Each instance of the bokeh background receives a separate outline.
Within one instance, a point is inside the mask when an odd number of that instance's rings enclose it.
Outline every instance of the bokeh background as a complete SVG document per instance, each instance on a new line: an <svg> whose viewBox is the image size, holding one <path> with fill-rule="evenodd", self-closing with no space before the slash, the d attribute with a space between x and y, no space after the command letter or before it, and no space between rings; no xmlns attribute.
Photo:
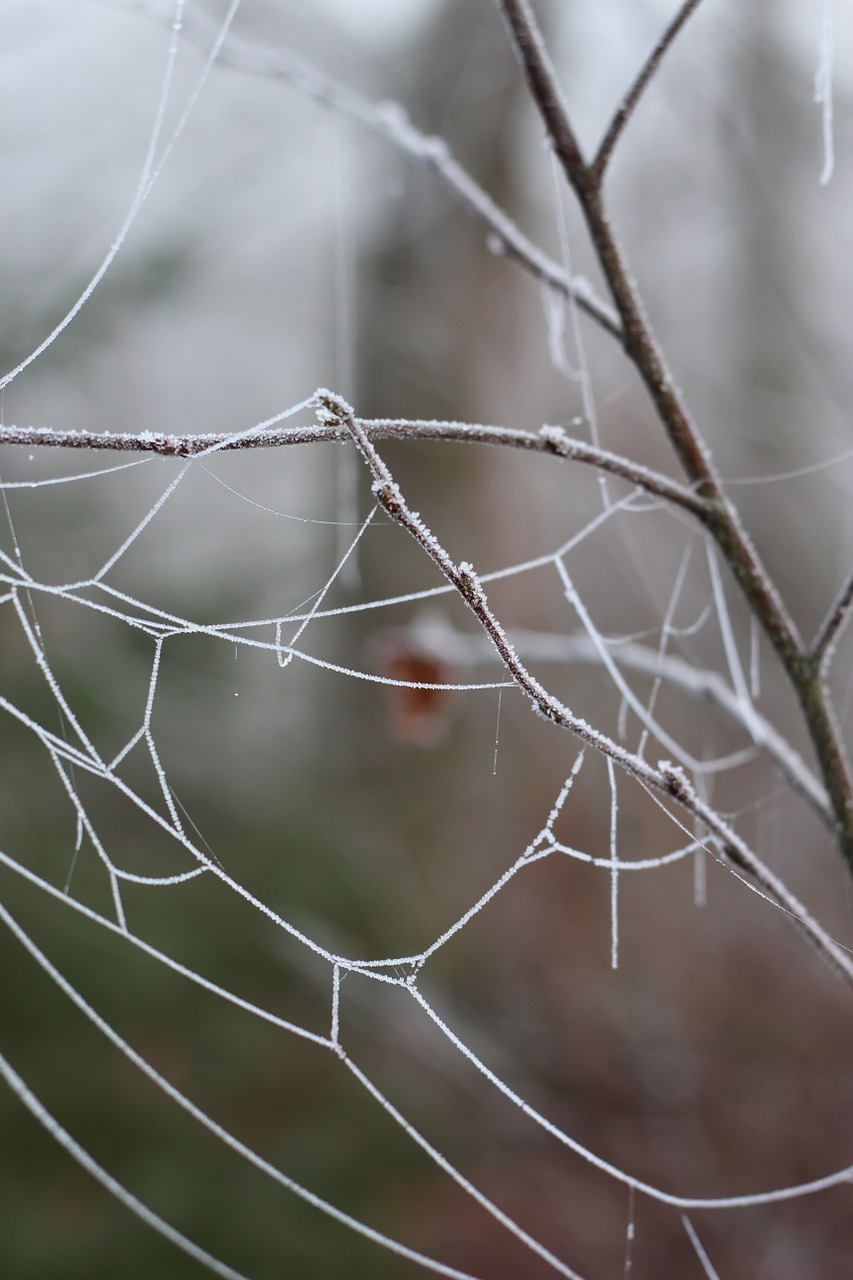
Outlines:
<svg viewBox="0 0 853 1280"><path fill-rule="evenodd" d="M245 430L328 386L367 416L456 419L536 429L547 421L676 475L661 429L615 343L498 255L436 177L283 79L216 66L106 277L70 326L2 392L3 422L77 430L174 433ZM621 878L619 969L612 971L608 873L555 856L529 868L428 963L422 985L438 1009L494 1070L565 1132L629 1173L674 1193L721 1198L819 1178L851 1163L853 1012L848 994L775 910L708 858ZM849 342L852 24L834 5L834 176L822 186L821 113L812 93L821 40L821 7L798 0L707 0L680 37L619 146L608 182L612 211L665 349L760 549L805 634L815 629L850 565L853 373ZM493 883L541 830L577 749L511 692L466 692L414 707L374 684L200 634L166 643L151 725L172 791L198 837L230 874L323 947L359 959L419 953ZM554 1274L464 1195L377 1106L331 1054L234 1010L0 867L1 901L64 974L161 1072L286 1173L356 1217L451 1265L494 1280ZM72 307L114 241L136 191L165 73L170 32L153 6L8 0L0 8L2 368L15 368ZM204 1135L91 1028L6 928L0 934L2 1052L72 1135L175 1226L250 1277L409 1277L422 1272L318 1214ZM573 202L560 188L494 6L486 0L317 0L310 4L244 0L233 30L250 45L289 53L373 100L398 99L420 129L436 134L548 253L597 281ZM401 993L350 974L342 992L342 1039L353 1057L460 1171L587 1280L626 1274L626 1229L633 1220L632 1277L703 1274L678 1211L629 1192L544 1134L490 1087ZM371 504L352 450L326 445L215 456L193 467L107 580L146 604L210 626L286 616L324 586ZM126 1276L182 1280L205 1273L93 1183L7 1090L0 1094L0 1273L21 1280ZM383 445L402 489L454 555L486 573L555 552L603 510L598 477L556 460L458 445ZM182 464L160 459L68 484L20 486L114 467L122 456L3 447L0 547L43 583L83 581L99 569L150 510ZM200 974L322 1035L329 1029L331 970L208 876L178 887L125 889L129 927ZM657 645L683 556L690 554L671 649L700 667L726 671L702 543L667 511L649 509L616 515L581 541L566 563L601 633ZM155 654L149 636L56 596L34 591L25 607L72 709L108 758L140 726ZM761 757L704 778L709 795L840 940L851 942L851 879L814 816ZM770 1207L690 1214L713 1265L729 1280L810 1280L847 1274L853 1243L849 1187ZM80 901L110 913L107 880L48 758L20 723L3 718L0 850ZM583 142L590 150L674 6L653 0L577 0L538 7ZM472 626L446 596L315 620L301 641L311 655L363 672L393 674L421 661L455 681L499 679L487 656L420 641L427 624L472 637ZM330 591L329 607L379 600L439 585L436 573L402 533L376 520ZM127 870L168 875L176 854L138 812L82 776L73 780L106 846ZM579 629L552 566L495 582L489 596L506 625L556 636ZM538 660L534 671L582 716L636 747L642 728L598 668ZM56 733L68 732L7 600L2 613L0 693ZM588 758L557 828L567 845L606 857L611 826L607 769ZM662 688L655 709L696 759L723 757L745 741L714 709ZM678 846L682 834L636 786L619 783L620 854L643 859ZM727 583L741 654L761 672L760 709L805 752L792 699ZM168 140L205 65L202 51L182 43L163 134ZM850 643L841 642L833 676L840 717L850 722ZM123 776L156 805L156 778L143 752L132 753ZM197 3L188 12L214 32L226 6Z"/></svg>

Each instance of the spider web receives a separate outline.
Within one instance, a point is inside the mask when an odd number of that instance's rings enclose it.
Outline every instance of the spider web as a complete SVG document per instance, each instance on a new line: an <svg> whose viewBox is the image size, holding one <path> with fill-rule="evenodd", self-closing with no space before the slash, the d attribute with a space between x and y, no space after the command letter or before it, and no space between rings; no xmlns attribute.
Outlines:
<svg viewBox="0 0 853 1280"><path fill-rule="evenodd" d="M9 1034L0 1069L17 1100L96 1182L185 1257L222 1276L260 1275L287 1258L305 1274L595 1275L591 1257L640 1275L644 1240L712 1276L715 1256L756 1258L756 1236L784 1242L809 1223L807 1205L842 1196L853 1166L804 1146L801 1158L781 1162L772 1099L728 1097L748 1028L764 1027L783 1106L790 1100L779 1078L804 1066L759 1014L769 965L785 973L790 1003L820 1042L844 989L793 926L797 921L843 965L847 956L799 901L803 889L782 837L826 827L827 798L806 760L774 723L773 681L709 540L679 509L623 477L574 476L563 428L542 428L543 455L501 461L517 475L514 516L455 522L437 490L414 475L395 490L425 540L396 525L354 445L260 448L276 434L329 429L328 393L315 392L178 458L145 457L103 466L103 453L4 448L2 475L7 546L1 550L7 827L0 846L7 974L25 964L34 984L13 982L3 1023L40 1022L36 1048ZM139 184L108 255L61 321L3 380L10 391L87 312L197 108L238 7L233 4L203 65L174 105L183 5L177 5ZM577 388L577 431L599 442L594 380L576 309L545 290L545 342L557 378ZM647 785L660 760L769 865L763 882L731 865L721 833ZM562 731L502 659L471 600L492 611L531 684L576 716L582 739ZM709 995L702 969L743 987L730 1028ZM88 1103L79 1116L56 1077L65 1034L74 1046L66 1072ZM335 468L342 453L366 476L358 504ZM840 936L832 889L812 887L820 914ZM570 233L557 212L562 270L571 277ZM405 433L409 422L356 420L367 432ZM537 492L535 528L525 528L528 492ZM184 1167L200 1200L177 1191ZM443 564L473 585L464 599ZM714 1030L730 1063L715 1069ZM780 1227L779 1204L803 1212ZM366 461L393 455L379 439ZM406 468L397 445L393 484Z"/></svg>

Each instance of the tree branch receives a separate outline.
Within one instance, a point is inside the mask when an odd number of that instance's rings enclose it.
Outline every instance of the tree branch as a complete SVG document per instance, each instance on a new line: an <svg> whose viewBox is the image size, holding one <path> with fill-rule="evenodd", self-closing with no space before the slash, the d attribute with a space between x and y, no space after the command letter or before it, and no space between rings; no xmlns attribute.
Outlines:
<svg viewBox="0 0 853 1280"><path fill-rule="evenodd" d="M609 159L637 106L643 93L654 76L663 57L688 19L700 4L702 0L686 0L658 41L640 70L613 117L590 167L595 184L600 187Z"/></svg>
<svg viewBox="0 0 853 1280"><path fill-rule="evenodd" d="M600 185L584 160L575 139L564 102L528 0L497 0L535 103L567 179L580 204L596 254L622 322L624 348L644 384L669 439L698 495L708 502L706 524L778 656L797 694L836 818L836 833L841 851L853 872L853 778L841 736L823 685L780 594L741 523L737 510L726 496L708 450L665 363L602 202Z"/></svg>
<svg viewBox="0 0 853 1280"><path fill-rule="evenodd" d="M561 426L545 426L537 433L479 424L393 419L358 419L369 439L426 440L482 444L508 447L580 462L624 479L647 492L677 506L704 522L708 514L707 505L684 485L631 460L570 437ZM345 428L314 424L298 427L259 430L255 433L216 433L169 435L150 432L135 433L106 433L0 426L0 444L129 452L154 453L162 456L188 458L210 453L305 444L338 442L352 438Z"/></svg>
<svg viewBox="0 0 853 1280"><path fill-rule="evenodd" d="M676 803L711 833L722 861L739 873L744 873L777 905L785 911L844 982L853 985L853 957L831 939L800 902L721 817L700 798L681 767L662 761L656 768L589 725L552 694L526 669L488 602L485 591L471 564L456 563L418 515L410 509L390 470L344 399L327 391L318 394L322 423L346 428L364 459L372 478L371 492L392 520L412 536L473 613L517 687L531 700L534 711L611 759L645 787Z"/></svg>

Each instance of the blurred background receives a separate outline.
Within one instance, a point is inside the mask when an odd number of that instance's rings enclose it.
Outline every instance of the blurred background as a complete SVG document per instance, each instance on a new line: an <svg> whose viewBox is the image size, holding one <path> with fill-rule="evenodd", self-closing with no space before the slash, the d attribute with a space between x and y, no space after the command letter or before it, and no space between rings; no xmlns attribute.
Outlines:
<svg viewBox="0 0 853 1280"><path fill-rule="evenodd" d="M366 417L443 418L537 430L545 422L677 476L663 433L615 341L499 255L437 177L282 77L214 66L122 248L80 314L1 393L4 423L69 430L174 433L245 431L330 386ZM420 699L301 661L279 666L272 620L299 612L329 581L372 503L352 449L327 445L215 455L194 464L104 578L130 615L157 609L209 630L165 641L149 725L171 790L192 837L237 881L324 949L359 960L421 953L501 877L542 829L578 748L507 689ZM610 873L555 854L528 867L424 966L420 987L443 1018L500 1077L565 1133L632 1176L680 1196L731 1197L817 1179L853 1162L853 1015L848 994L781 915L708 857L619 878L619 968L611 969ZM607 184L612 213L672 368L799 627L812 634L849 569L853 480L849 338L853 22L834 5L834 174L825 186L820 106L813 101L823 15L804 0L706 0L680 36L620 143ZM451 1266L491 1280L555 1275L439 1170L328 1051L234 1009L1 866L0 902L75 987L165 1076L289 1176L365 1223ZM2 370L26 360L75 303L117 237L138 186L166 74L170 32L159 11L128 3L8 0L0 7ZM7 928L0 932L0 1049L61 1124L138 1197L229 1265L251 1277L411 1277L425 1272L322 1216L205 1135L84 1019ZM704 544L686 522L647 502L594 520L629 493L622 483L537 454L424 442L380 447L404 492L451 553L486 574L548 556L577 537L565 564L599 632L657 648L667 620L669 652L729 678ZM556 175L492 2L242 0L233 34L248 46L295 58L373 101L398 100L419 129L436 134L544 251L601 287L574 204ZM463 1175L584 1279L702 1275L680 1215L599 1172L512 1107L401 991L349 973L341 991L341 1039L353 1059ZM206 1273L95 1185L6 1089L0 1095L0 1273L22 1280L126 1276L182 1280ZM47 587L90 580L124 544L180 473L183 462L135 455L3 447L0 549ZM124 886L128 927L200 975L320 1035L329 1034L331 967L209 875L173 887ZM156 652L150 633L46 589L20 596L67 706L107 760L142 726ZM446 595L314 619L298 642L310 656L360 673L463 683L501 679L463 610ZM699 777L708 796L839 940L851 940L851 883L824 827L761 755ZM108 879L50 758L22 720L3 715L0 851L78 901L113 918ZM711 1262L726 1280L810 1280L847 1274L853 1243L849 1187L760 1208L690 1213ZM654 0L537 5L584 146L590 151L675 6ZM330 588L323 610L381 601L441 585L437 573L403 532L376 518ZM111 859L135 875L174 875L192 864L139 809L79 770L70 780ZM560 640L581 627L552 563L490 583L489 598L506 626ZM636 750L643 727L600 667L546 660L540 647L531 669L580 715ZM75 737L5 596L0 694L52 733ZM749 744L716 709L663 685L654 712L695 761L715 761ZM602 858L610 851L611 799L605 763L588 756L554 831L571 848ZM757 706L809 759L792 699L728 580L724 585L742 659L758 678ZM689 838L632 782L618 782L619 856L651 859ZM205 66L202 46L181 41L162 136L171 139ZM160 812L158 779L143 741L122 763L121 777ZM833 675L839 715L850 724L850 641L841 640ZM226 12L224 3L189 5L189 33L209 42ZM630 675L639 699L654 696L651 677Z"/></svg>

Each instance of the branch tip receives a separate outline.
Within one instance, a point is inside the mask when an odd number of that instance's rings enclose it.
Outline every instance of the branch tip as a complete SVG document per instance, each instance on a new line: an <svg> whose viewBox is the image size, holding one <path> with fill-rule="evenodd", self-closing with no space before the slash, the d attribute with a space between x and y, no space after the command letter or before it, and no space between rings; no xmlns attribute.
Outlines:
<svg viewBox="0 0 853 1280"><path fill-rule="evenodd" d="M596 187L601 186L606 168L615 147L633 114L645 90L653 78L663 58L687 20L698 7L702 0L685 0L651 51L614 115L589 168Z"/></svg>

